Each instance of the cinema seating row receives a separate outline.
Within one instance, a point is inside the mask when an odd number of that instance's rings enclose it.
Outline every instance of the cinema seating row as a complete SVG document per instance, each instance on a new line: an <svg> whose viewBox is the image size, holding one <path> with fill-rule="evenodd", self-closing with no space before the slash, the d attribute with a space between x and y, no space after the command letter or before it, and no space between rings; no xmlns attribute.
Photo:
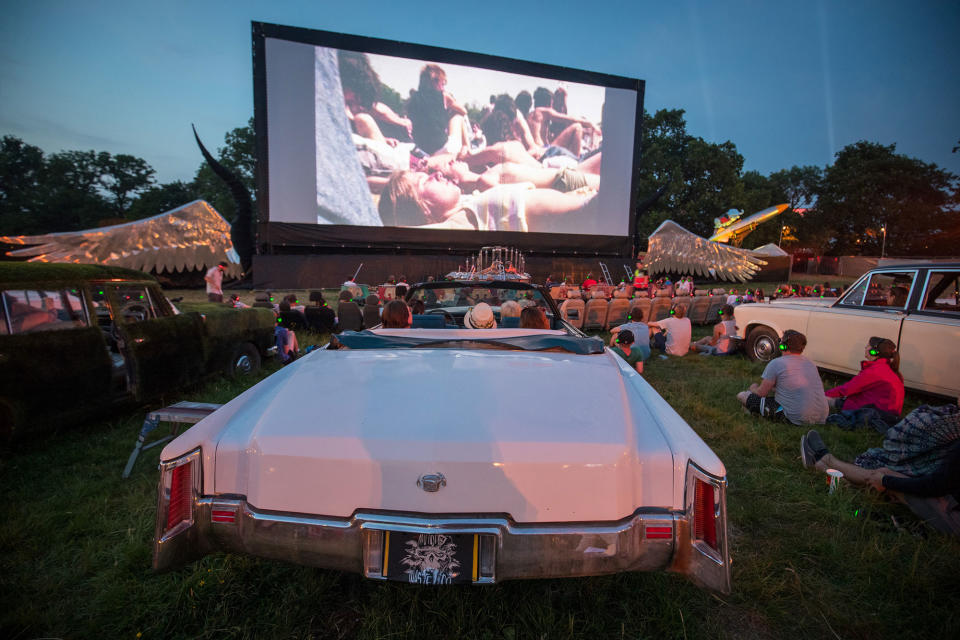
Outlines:
<svg viewBox="0 0 960 640"><path fill-rule="evenodd" d="M675 303L686 308L686 314L694 324L714 324L725 301L725 296L715 291L698 290L694 296L672 297L665 292L661 292L654 298L630 298L616 297L609 301L600 297L592 298L585 302L580 298L579 293L570 292L567 299L561 304L560 309L563 316L571 325L586 330L606 330L630 321L658 321L667 317L671 308ZM640 310L640 315L633 311Z"/></svg>

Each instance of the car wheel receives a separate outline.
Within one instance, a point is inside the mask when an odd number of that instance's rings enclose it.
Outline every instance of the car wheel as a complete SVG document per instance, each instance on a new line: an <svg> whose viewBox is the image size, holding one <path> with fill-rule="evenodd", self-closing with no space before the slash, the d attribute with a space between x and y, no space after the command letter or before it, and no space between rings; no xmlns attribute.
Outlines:
<svg viewBox="0 0 960 640"><path fill-rule="evenodd" d="M754 361L759 361L766 362L775 358L778 353L779 335L773 330L764 326L754 328L750 333L746 345L746 351L749 358Z"/></svg>
<svg viewBox="0 0 960 640"><path fill-rule="evenodd" d="M230 377L235 379L247 375L255 373L260 369L261 359L258 351L251 343L245 343L238 346L235 350L230 360L227 373Z"/></svg>

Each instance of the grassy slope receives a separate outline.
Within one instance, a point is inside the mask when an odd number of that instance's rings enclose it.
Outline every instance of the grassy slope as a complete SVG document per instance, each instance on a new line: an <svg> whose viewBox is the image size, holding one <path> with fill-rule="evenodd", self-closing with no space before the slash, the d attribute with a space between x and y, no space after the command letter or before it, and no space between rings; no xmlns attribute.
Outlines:
<svg viewBox="0 0 960 640"><path fill-rule="evenodd" d="M742 414L732 397L763 369L740 358L687 358L648 361L645 376L723 458L729 471L734 593L725 597L711 596L674 575L634 574L572 580L510 582L487 588L420 588L367 581L361 577L236 556L215 555L173 573L155 575L149 570L159 447L143 453L129 481L119 477L143 418L143 409L35 442L0 457L0 635L7 638L60 637L363 637L565 638L570 637L763 637L863 638L950 637L960 624L957 576L960 571L960 543L925 529L904 509L873 493L845 486L838 496L828 496L823 476L803 469L798 461L799 428L761 422ZM836 453L847 458L880 441L876 433L844 433L828 426L821 431ZM224 402L246 386L219 380L167 402L183 399ZM921 399L910 396L910 409Z"/></svg>

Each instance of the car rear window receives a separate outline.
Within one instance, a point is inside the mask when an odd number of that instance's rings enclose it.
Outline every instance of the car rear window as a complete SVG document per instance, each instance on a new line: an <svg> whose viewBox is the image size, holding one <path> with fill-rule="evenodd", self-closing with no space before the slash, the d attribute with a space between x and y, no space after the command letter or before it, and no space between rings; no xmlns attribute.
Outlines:
<svg viewBox="0 0 960 640"><path fill-rule="evenodd" d="M921 309L928 311L947 312L960 315L960 272L951 271L949 272L930 272L925 299L922 304Z"/></svg>
<svg viewBox="0 0 960 640"><path fill-rule="evenodd" d="M15 334L32 332L69 329L88 325L82 294L78 289L63 289L61 290L8 290L3 292L3 316L4 331Z"/></svg>

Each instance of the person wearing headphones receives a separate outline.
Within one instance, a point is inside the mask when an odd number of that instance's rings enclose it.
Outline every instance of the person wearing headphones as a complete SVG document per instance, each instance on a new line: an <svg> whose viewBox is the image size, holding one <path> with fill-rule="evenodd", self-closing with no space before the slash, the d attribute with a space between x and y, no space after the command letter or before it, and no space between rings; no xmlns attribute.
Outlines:
<svg viewBox="0 0 960 640"><path fill-rule="evenodd" d="M640 349L635 346L634 341L634 335L628 328L620 331L614 339L614 343L611 347L611 351L618 355L630 365L639 373L643 373L644 356Z"/></svg>
<svg viewBox="0 0 960 640"><path fill-rule="evenodd" d="M634 338L633 349L641 352L643 361L647 359L651 356L650 343L650 331L648 326L643 320L643 312L640 308L634 307L630 312L627 318L627 322L621 325L611 328L610 346L613 347L617 344L617 340L620 332L626 330L630 331Z"/></svg>
<svg viewBox="0 0 960 640"><path fill-rule="evenodd" d="M902 412L905 392L902 376L899 371L899 355L896 344L892 340L875 336L870 338L864 349L864 359L859 373L849 381L825 392L829 406L839 412L827 418L828 423L837 425L845 429L853 429L859 426L871 426L882 433L898 422Z"/></svg>
<svg viewBox="0 0 960 640"><path fill-rule="evenodd" d="M682 356L689 352L692 336L692 326L690 320L686 317L686 308L680 304L674 304L670 310L669 315L662 320L649 323L649 327L659 329L660 333L654 333L651 340L651 345L669 355Z"/></svg>
<svg viewBox="0 0 960 640"><path fill-rule="evenodd" d="M748 390L737 394L737 398L748 412L775 420L786 420L796 425L823 424L828 416L829 409L821 380L815 364L802 355L807 343L805 335L795 330L786 330L779 343L780 357L770 361L764 370L760 384L753 383ZM774 398L766 397L773 390Z"/></svg>

